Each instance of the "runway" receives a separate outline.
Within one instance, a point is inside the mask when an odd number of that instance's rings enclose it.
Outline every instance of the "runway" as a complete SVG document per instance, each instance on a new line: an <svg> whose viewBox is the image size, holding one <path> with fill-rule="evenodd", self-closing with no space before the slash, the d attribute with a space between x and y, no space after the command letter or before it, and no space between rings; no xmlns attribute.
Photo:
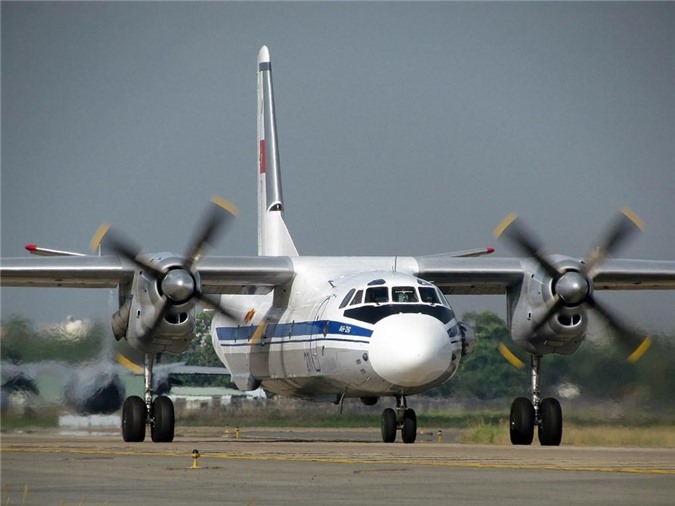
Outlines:
<svg viewBox="0 0 675 506"><path fill-rule="evenodd" d="M235 439L235 429L203 428L182 430L171 444L125 444L117 433L103 432L2 433L2 504L153 505L184 504L285 505L380 504L384 505L437 504L481 504L520 505L561 504L597 505L671 504L675 493L675 449L548 447L517 447L450 443L453 434L444 434L440 444L435 433L422 434L414 445L380 443L378 429L276 429L242 428L239 439ZM198 469L192 469L192 450L199 449Z"/></svg>

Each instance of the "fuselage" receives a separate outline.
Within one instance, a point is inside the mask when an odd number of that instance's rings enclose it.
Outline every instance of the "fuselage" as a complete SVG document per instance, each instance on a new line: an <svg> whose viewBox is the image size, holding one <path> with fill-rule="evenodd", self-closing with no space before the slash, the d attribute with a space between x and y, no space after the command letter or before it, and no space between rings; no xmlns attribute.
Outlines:
<svg viewBox="0 0 675 506"><path fill-rule="evenodd" d="M237 386L242 389L261 387L276 393L313 399L335 401L342 397L369 398L388 395L408 395L424 391L448 380L457 370L462 353L462 330L451 307L435 286L410 274L413 267L400 257L335 259L300 257L293 259L296 274L292 282L266 295L224 295L220 302L240 317L238 322L219 315L215 315L212 327L213 345L219 357L230 371Z"/></svg>

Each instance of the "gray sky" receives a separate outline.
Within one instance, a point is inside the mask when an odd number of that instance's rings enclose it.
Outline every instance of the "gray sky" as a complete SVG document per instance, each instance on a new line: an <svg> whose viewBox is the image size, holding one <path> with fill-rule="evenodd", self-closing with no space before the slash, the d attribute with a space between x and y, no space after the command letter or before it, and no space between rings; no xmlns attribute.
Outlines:
<svg viewBox="0 0 675 506"><path fill-rule="evenodd" d="M507 257L516 253L491 237L492 229L509 211L520 213L554 251L583 257L620 207L631 207L648 224L644 233L621 252L625 258L675 259L675 3L228 3L2 3L2 256L22 256L24 243L86 252L92 234L102 222L111 222L148 249L182 252L206 202L214 195L226 196L240 208L240 217L212 255L248 255L256 252L256 56L261 44L269 45L273 66L287 222L301 255L427 254L491 245ZM58 321L71 314L79 318L102 318L110 312L108 291L49 289L2 289L2 317L18 311L40 322ZM598 297L647 330L675 329L674 292L615 294L602 293ZM457 312L490 308L504 315L504 297L452 297Z"/></svg>

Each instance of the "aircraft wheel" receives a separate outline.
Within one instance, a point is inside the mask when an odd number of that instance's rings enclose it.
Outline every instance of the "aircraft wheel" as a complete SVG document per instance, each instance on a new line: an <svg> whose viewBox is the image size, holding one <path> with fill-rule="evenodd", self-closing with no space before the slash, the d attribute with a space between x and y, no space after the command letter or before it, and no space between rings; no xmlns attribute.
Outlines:
<svg viewBox="0 0 675 506"><path fill-rule="evenodd" d="M383 411L381 421L381 430L382 438L383 442L387 443L391 443L395 441L396 437L397 422L396 421L396 413L392 408L388 408Z"/></svg>
<svg viewBox="0 0 675 506"><path fill-rule="evenodd" d="M412 409L406 409L403 414L402 437L403 442L407 444L414 443L416 439L417 429L416 412Z"/></svg>
<svg viewBox="0 0 675 506"><path fill-rule="evenodd" d="M562 429L563 425L562 414L562 410L560 404L556 398L547 398L541 401L540 410L540 415L541 421L538 432L539 441L542 446L559 446L562 438Z"/></svg>
<svg viewBox="0 0 675 506"><path fill-rule="evenodd" d="M145 440L146 418L146 405L143 399L137 396L130 396L124 402L122 414L122 433L124 442L141 442Z"/></svg>
<svg viewBox="0 0 675 506"><path fill-rule="evenodd" d="M510 438L513 445L530 445L533 439L535 416L534 407L531 401L526 398L522 397L514 400L511 407L510 418Z"/></svg>
<svg viewBox="0 0 675 506"><path fill-rule="evenodd" d="M172 442L174 438L175 419L173 403L168 397L160 396L153 401L152 410L151 436L153 442Z"/></svg>

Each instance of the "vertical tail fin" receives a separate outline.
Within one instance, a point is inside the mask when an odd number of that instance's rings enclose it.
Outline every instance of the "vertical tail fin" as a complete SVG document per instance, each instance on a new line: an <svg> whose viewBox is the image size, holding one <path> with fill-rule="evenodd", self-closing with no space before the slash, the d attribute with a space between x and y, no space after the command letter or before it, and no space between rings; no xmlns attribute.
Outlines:
<svg viewBox="0 0 675 506"><path fill-rule="evenodd" d="M260 50L258 56L258 101L257 110L259 155L258 160L258 254L264 256L298 256L298 252L288 231L283 216L284 205L283 200L275 113L270 58L268 48L264 45Z"/></svg>

